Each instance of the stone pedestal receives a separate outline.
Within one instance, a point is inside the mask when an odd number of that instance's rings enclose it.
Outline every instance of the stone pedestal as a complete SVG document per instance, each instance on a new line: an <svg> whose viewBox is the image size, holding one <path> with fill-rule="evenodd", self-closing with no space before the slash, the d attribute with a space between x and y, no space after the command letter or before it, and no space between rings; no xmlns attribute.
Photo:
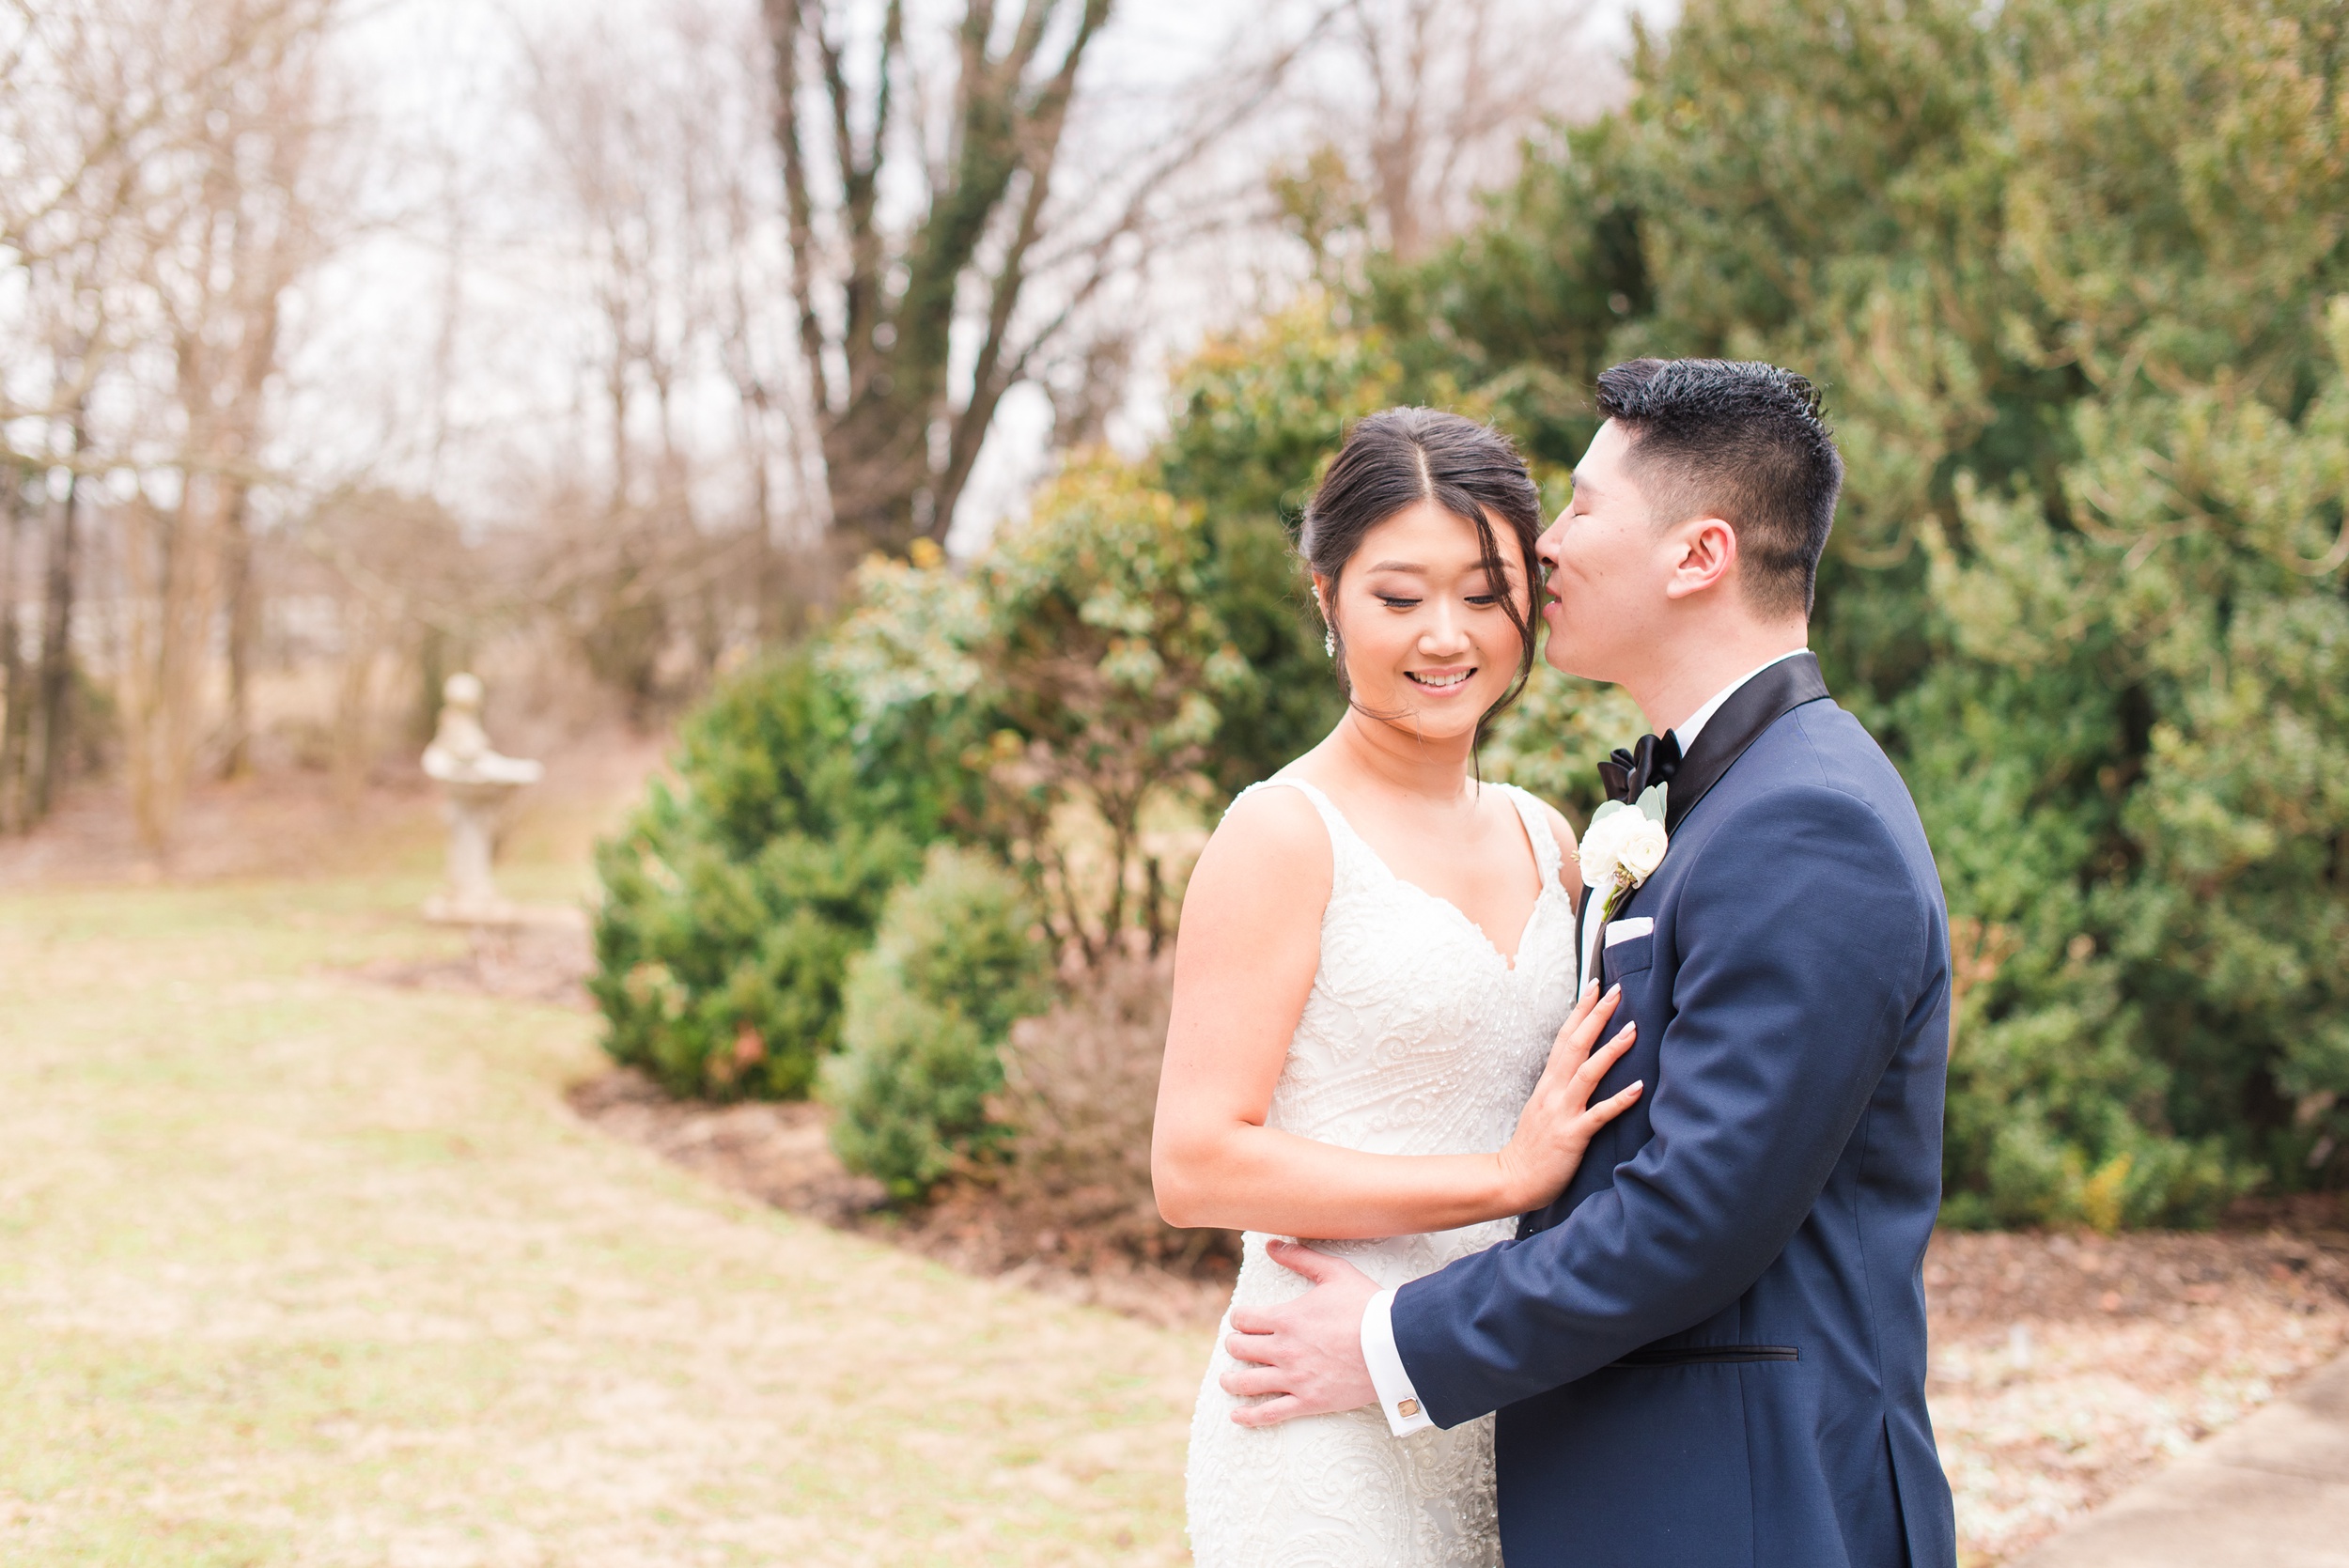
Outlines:
<svg viewBox="0 0 2349 1568"><path fill-rule="evenodd" d="M493 882L492 868L497 831L519 784L442 781L443 816L448 828L445 887L427 902L427 916L437 921L468 924L507 924L513 920L515 909L500 895Z"/></svg>
<svg viewBox="0 0 2349 1568"><path fill-rule="evenodd" d="M503 756L492 749L478 718L483 693L480 681L467 673L452 675L444 687L444 703L434 739L422 758L423 769L440 785L448 830L446 885L425 905L428 920L475 925L519 924L528 915L497 893L492 870L497 832L516 792L543 776L539 762Z"/></svg>

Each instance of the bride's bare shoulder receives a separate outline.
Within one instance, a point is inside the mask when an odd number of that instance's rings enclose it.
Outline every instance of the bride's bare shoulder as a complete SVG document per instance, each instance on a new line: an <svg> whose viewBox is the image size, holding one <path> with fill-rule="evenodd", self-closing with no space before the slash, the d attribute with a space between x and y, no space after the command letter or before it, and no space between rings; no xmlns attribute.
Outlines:
<svg viewBox="0 0 2349 1568"><path fill-rule="evenodd" d="M1246 890L1251 898L1304 893L1317 902L1326 899L1334 865L1329 834L1315 805L1300 790L1283 786L1252 789L1232 805L1211 835L1193 874L1191 887L1199 890L1204 877L1207 892Z"/></svg>

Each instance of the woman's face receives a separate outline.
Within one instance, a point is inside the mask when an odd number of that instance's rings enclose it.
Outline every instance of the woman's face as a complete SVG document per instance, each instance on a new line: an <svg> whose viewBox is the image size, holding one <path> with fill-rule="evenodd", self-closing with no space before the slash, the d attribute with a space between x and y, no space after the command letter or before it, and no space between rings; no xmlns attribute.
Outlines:
<svg viewBox="0 0 2349 1568"><path fill-rule="evenodd" d="M1524 563L1512 560L1510 535L1497 528L1507 581L1490 581L1472 524L1424 500L1372 527L1339 575L1333 599L1330 580L1315 574L1315 591L1335 627L1357 708L1430 738L1469 736L1486 712L1501 700L1517 675L1523 644L1504 605L1512 599L1530 619Z"/></svg>

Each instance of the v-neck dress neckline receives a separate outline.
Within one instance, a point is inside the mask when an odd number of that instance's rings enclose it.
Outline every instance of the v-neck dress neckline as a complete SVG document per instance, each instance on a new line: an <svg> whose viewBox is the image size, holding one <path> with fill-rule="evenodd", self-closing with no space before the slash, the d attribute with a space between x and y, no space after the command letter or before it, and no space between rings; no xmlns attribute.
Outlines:
<svg viewBox="0 0 2349 1568"><path fill-rule="evenodd" d="M1553 894L1564 894L1560 880L1562 851L1534 798L1515 786L1503 784L1492 786L1502 791L1517 814L1532 853L1537 878L1537 895L1517 934L1514 951L1504 953L1486 929L1452 900L1401 876L1319 786L1296 776L1279 775L1258 787L1283 785L1296 788L1316 806L1328 825L1344 832L1395 886L1443 908L1481 939L1486 949L1514 975L1531 935Z"/></svg>

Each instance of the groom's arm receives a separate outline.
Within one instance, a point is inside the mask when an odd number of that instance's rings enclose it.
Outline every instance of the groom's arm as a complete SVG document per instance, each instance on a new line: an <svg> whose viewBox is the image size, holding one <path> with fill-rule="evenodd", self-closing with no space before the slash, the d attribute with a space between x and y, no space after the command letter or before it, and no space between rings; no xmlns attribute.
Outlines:
<svg viewBox="0 0 2349 1568"><path fill-rule="evenodd" d="M1660 1040L1648 1143L1556 1228L1477 1254L1401 1288L1391 1300L1392 1337L1420 1405L1436 1424L1447 1427L1577 1379L1647 1343L1706 1320L1743 1294L1790 1242L1821 1192L1905 1031L1932 941L1929 909L1888 829L1865 803L1838 790L1805 785L1749 801L1710 835L1677 900L1672 1017Z"/></svg>

